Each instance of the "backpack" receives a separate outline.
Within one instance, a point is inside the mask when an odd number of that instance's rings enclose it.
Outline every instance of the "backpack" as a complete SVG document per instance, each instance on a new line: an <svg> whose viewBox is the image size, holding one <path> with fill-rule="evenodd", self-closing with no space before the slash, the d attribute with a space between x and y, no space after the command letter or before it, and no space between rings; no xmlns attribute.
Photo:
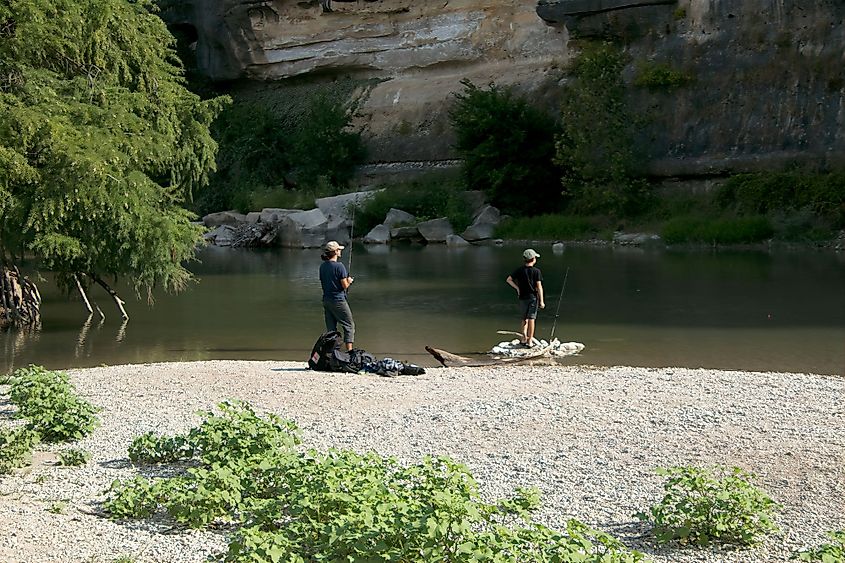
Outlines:
<svg viewBox="0 0 845 563"><path fill-rule="evenodd" d="M308 367L313 370L317 371L338 372L357 373L358 369L350 363L350 357L348 353L342 349L343 342L341 334L337 331L330 331L322 334L317 340L313 348L308 361Z"/></svg>

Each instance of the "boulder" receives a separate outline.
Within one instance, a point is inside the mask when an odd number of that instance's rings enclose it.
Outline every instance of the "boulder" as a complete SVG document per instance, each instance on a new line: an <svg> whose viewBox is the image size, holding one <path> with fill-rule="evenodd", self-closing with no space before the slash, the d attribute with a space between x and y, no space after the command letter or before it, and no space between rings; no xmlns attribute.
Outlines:
<svg viewBox="0 0 845 563"><path fill-rule="evenodd" d="M464 191L464 197L466 202L471 211L471 214L474 218L485 205L486 197L483 191L479 190L472 190L470 191Z"/></svg>
<svg viewBox="0 0 845 563"><path fill-rule="evenodd" d="M448 235L454 234L454 230L447 218L438 218L422 222L417 224L417 228L425 240L430 243L445 243Z"/></svg>
<svg viewBox="0 0 845 563"><path fill-rule="evenodd" d="M464 247L469 246L469 242L460 236L452 234L451 235L447 235L446 240L446 245L450 247Z"/></svg>
<svg viewBox="0 0 845 563"><path fill-rule="evenodd" d="M236 236L236 230L233 226L227 225L221 225L203 235L204 240L217 246L230 246L234 243Z"/></svg>
<svg viewBox="0 0 845 563"><path fill-rule="evenodd" d="M472 225L487 224L498 225L501 220L501 215L499 209L491 205L486 205L481 208L478 211L475 215Z"/></svg>
<svg viewBox="0 0 845 563"><path fill-rule="evenodd" d="M264 223L278 223L282 217L289 215L293 213L301 212L303 210L295 209L269 208L263 208L259 215L259 222Z"/></svg>
<svg viewBox="0 0 845 563"><path fill-rule="evenodd" d="M384 244L390 241L391 235L390 229L386 225L382 224L375 227L363 238L363 242L367 244Z"/></svg>
<svg viewBox="0 0 845 563"><path fill-rule="evenodd" d="M283 247L302 248L312 248L322 246L326 241L329 222L325 215L318 208L306 211L301 211L283 216L279 222L275 232L275 242Z"/></svg>
<svg viewBox="0 0 845 563"><path fill-rule="evenodd" d="M661 238L658 234L640 233L629 233L615 232L613 236L613 244L620 245L625 245L638 246L651 244L655 244L661 242Z"/></svg>
<svg viewBox="0 0 845 563"><path fill-rule="evenodd" d="M255 224L259 222L261 216L261 212L250 212L246 214L246 222L250 224Z"/></svg>
<svg viewBox="0 0 845 563"><path fill-rule="evenodd" d="M349 211L352 204L360 204L375 195L379 190L372 191L363 191L321 198L316 199L315 203L318 209L327 217L340 217L344 219L349 219L351 215Z"/></svg>
<svg viewBox="0 0 845 563"><path fill-rule="evenodd" d="M391 208L388 212L383 223L385 225L390 229L399 225L408 225L415 224L417 221L415 216L399 209Z"/></svg>
<svg viewBox="0 0 845 563"><path fill-rule="evenodd" d="M246 221L246 215L245 215L233 210L227 211L217 212L206 215L202 218L202 221L205 226L210 228L217 227L221 225L235 225Z"/></svg>
<svg viewBox="0 0 845 563"><path fill-rule="evenodd" d="M462 235L463 238L468 241L473 242L485 240L493 238L495 231L495 225L488 223L481 223L483 224L473 225L467 228Z"/></svg>
<svg viewBox="0 0 845 563"><path fill-rule="evenodd" d="M398 227L390 230L390 237L392 241L403 240L423 240L423 238L416 226L410 226L408 227Z"/></svg>

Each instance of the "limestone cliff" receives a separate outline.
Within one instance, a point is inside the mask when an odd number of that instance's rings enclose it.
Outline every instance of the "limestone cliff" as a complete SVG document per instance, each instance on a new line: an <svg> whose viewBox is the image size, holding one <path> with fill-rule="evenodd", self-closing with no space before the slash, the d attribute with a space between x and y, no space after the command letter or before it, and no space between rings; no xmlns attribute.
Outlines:
<svg viewBox="0 0 845 563"><path fill-rule="evenodd" d="M632 104L646 119L642 137L656 174L693 175L762 167L779 167L802 161L845 164L845 3L840 0L539 0L350 0L169 0L163 12L165 20L191 42L198 71L215 80L245 79L265 81L307 76L318 82L342 75L376 80L358 111L374 162L440 161L454 158L446 113L451 93L460 90L460 79L511 86L554 109L567 66L584 38L610 39L624 47L631 59L625 75L631 84ZM637 76L647 64L661 64L683 73L690 80L674 89L637 86Z"/></svg>

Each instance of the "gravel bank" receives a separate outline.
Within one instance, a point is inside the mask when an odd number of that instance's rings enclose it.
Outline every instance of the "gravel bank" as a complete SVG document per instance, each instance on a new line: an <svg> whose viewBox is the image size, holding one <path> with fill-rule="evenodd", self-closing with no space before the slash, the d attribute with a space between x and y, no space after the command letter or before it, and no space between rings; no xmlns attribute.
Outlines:
<svg viewBox="0 0 845 563"><path fill-rule="evenodd" d="M145 431L180 433L200 422L195 413L228 398L243 398L262 411L272 411L297 421L305 444L323 449L330 446L376 451L414 462L426 453L445 454L468 464L487 496L508 496L517 485L537 485L544 495L539 520L558 528L571 516L615 535L659 562L785 562L796 548L821 541L825 530L845 527L845 378L803 374L735 372L693 369L605 368L554 366L429 369L425 376L390 378L313 373L297 362L212 361L115 366L69 371L80 394L102 408L100 428L76 446L92 451L93 458L85 468L62 468L47 460L15 475L0 478L0 562L111 561L123 555L150 562L199 562L225 548L226 538L219 532L173 530L167 522L115 523L93 514L112 480L137 474L125 456L131 438ZM738 465L757 474L759 484L784 507L779 523L784 532L752 550L666 551L650 547L633 515L659 499L662 480L652 472L658 466L715 463ZM12 406L0 401L0 424L8 424ZM60 514L47 510L60 500L69 502Z"/></svg>

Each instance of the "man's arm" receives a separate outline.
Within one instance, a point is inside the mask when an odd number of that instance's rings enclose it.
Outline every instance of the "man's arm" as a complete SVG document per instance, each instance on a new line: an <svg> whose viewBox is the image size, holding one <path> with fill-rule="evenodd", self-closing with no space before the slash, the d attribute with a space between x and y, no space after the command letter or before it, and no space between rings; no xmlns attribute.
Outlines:
<svg viewBox="0 0 845 563"><path fill-rule="evenodd" d="M536 282L536 287L539 300L539 307L541 308L545 308L544 297L544 293L542 284L541 280Z"/></svg>
<svg viewBox="0 0 845 563"><path fill-rule="evenodd" d="M351 276L347 276L349 277L342 278L340 279L340 283L342 287L344 290L348 289L348 288L354 280Z"/></svg>

